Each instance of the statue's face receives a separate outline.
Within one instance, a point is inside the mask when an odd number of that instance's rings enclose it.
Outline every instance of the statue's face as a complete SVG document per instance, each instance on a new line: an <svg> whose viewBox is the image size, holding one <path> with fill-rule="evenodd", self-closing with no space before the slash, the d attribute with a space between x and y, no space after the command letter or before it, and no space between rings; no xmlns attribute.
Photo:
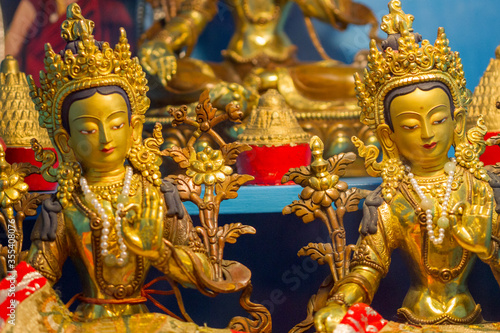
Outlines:
<svg viewBox="0 0 500 333"><path fill-rule="evenodd" d="M393 132L390 137L397 147L400 154L411 164L412 168L415 166L420 169L433 168L446 161L448 152L453 142L455 123L451 116L450 107L450 101L448 96L441 88L436 88L426 91L417 89L411 93L394 98L390 105L390 114L393 125Z"/></svg>
<svg viewBox="0 0 500 333"><path fill-rule="evenodd" d="M132 130L129 124L127 104L123 97L117 93L106 95L102 95L97 93L90 97L77 101L71 104L68 115L68 120L71 134L68 144L73 150L77 159L85 169L93 169L104 172L108 170L113 170L123 166L127 153L131 146L132 134Z"/></svg>

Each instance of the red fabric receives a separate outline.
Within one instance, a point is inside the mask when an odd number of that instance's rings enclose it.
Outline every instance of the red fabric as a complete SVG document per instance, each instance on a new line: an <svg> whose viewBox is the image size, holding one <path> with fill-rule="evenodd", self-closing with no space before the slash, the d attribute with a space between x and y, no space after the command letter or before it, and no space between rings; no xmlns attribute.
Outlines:
<svg viewBox="0 0 500 333"><path fill-rule="evenodd" d="M297 168L305 165L309 165L311 161L311 151L308 144L300 144L293 146L287 145L267 147L251 145L252 150L243 152L238 156L237 163L237 167L238 173L253 175L255 179L246 183L248 185L281 185L281 180L284 174L291 168ZM291 181L284 185L295 184Z"/></svg>
<svg viewBox="0 0 500 333"><path fill-rule="evenodd" d="M346 314L340 323L335 330L334 333L376 333L380 331L387 323L385 319L370 307L367 305L362 303L358 303L350 307Z"/></svg>
<svg viewBox="0 0 500 333"><path fill-rule="evenodd" d="M44 47L45 43L50 43L54 51L57 53L65 48L66 43L61 36L61 24L66 19L66 15L62 15L54 22L50 22L51 16L57 13L57 6L55 0L29 0L36 10L37 15L27 34L24 48L19 58L22 69L26 74L32 74L37 80L40 70L44 69L43 60L45 56L45 51ZM85 18L94 21L95 25L93 34L97 41L107 41L113 47L118 41L120 27L125 27L129 41L134 41L131 37L133 33L133 21L124 4L117 0L108 0L104 1L94 0L78 0L77 2L82 9L82 13Z"/></svg>
<svg viewBox="0 0 500 333"><path fill-rule="evenodd" d="M500 146L496 145L494 146L487 146L484 153L480 156L480 160L486 165L493 165L500 161ZM489 138L500 134L500 132L488 132L485 136L485 140L489 139Z"/></svg>
<svg viewBox="0 0 500 333"><path fill-rule="evenodd" d="M2 322L9 321L11 312L15 317L15 307L36 291L44 286L48 281L32 267L25 262L20 262L13 271L9 272L8 276L1 281L0 282L0 327Z"/></svg>

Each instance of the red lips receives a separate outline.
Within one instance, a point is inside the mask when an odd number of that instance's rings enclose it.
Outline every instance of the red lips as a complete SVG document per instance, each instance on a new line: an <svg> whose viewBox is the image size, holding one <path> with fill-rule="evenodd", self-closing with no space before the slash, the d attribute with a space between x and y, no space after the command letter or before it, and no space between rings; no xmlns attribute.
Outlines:
<svg viewBox="0 0 500 333"><path fill-rule="evenodd" d="M424 144L423 147L427 149L434 149L432 148L436 147L437 143L435 142L433 142L429 144Z"/></svg>
<svg viewBox="0 0 500 333"><path fill-rule="evenodd" d="M108 154L106 153L110 153L114 151L115 149L115 147L110 147L112 148L104 149L101 150L102 152Z"/></svg>

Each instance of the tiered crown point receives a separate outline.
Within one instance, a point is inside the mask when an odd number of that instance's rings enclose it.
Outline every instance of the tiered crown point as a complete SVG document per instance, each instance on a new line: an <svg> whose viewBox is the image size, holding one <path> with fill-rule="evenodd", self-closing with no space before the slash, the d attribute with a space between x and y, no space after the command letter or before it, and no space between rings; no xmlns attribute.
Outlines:
<svg viewBox="0 0 500 333"><path fill-rule="evenodd" d="M388 92L399 87L421 82L440 81L449 87L456 108L466 107L470 100L470 92L466 87L466 83L459 53L451 51L447 37L443 28L439 28L437 38L433 46L428 40L423 40L419 46L420 35L412 32L413 16L405 14L401 9L401 4L399 0L394 0L389 3L390 14L385 16L381 28L389 34L388 39L385 43L385 50L380 51L375 40L370 41L370 49L368 57L368 67L365 71L363 81L358 74L355 79L358 102L362 110L361 121L374 130L378 125L385 123L384 114L384 99Z"/></svg>
<svg viewBox="0 0 500 333"><path fill-rule="evenodd" d="M81 12L81 9L78 4L72 2L67 8L66 14L68 19L63 22L61 26L61 36L66 42L70 42L79 39L87 38L91 36L95 25L93 21L84 18Z"/></svg>
<svg viewBox="0 0 500 333"><path fill-rule="evenodd" d="M45 44L45 71L40 71L40 87L36 86L33 78L29 76L30 93L39 113L40 124L48 129L49 136L53 137L54 133L61 128L61 109L64 99L73 92L90 88L105 86L119 86L126 92L134 115L144 115L149 106L149 100L146 94L148 89L146 78L137 58L131 58L130 46L124 29L120 29L120 39L113 50L107 42L102 43L96 42L91 34L94 26L93 22L84 18L78 5L74 3L68 7L67 13L68 19L63 22L61 35L69 44L61 54L55 52L49 43Z"/></svg>
<svg viewBox="0 0 500 333"><path fill-rule="evenodd" d="M402 10L401 5L401 1L397 0L394 0L388 3L389 13L382 18L381 30L387 33L388 35L401 33L404 31L412 32L413 30L412 26L414 18L414 16L410 14L405 14Z"/></svg>

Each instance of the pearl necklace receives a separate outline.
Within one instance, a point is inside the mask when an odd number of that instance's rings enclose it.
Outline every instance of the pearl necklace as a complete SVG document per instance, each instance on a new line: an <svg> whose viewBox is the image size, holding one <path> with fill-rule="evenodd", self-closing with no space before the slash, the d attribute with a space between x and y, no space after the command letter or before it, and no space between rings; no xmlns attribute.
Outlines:
<svg viewBox="0 0 500 333"><path fill-rule="evenodd" d="M421 208L425 211L426 217L426 227L430 241L431 241L436 245L443 244L445 229L449 227L448 210L450 209L449 205L452 188L452 184L456 168L456 159L452 157L451 162L447 162L444 167L444 171L448 174L446 188L442 208L441 217L437 220L438 232L437 238L434 231L432 210L434 203L432 199L427 197L415 179L410 167L406 166L407 175L413 188L420 198L421 202L420 203Z"/></svg>
<svg viewBox="0 0 500 333"><path fill-rule="evenodd" d="M121 214L124 207L124 203L127 202L133 175L133 171L131 167L127 165L126 169L123 188L121 193L118 197L118 201L115 219L115 228L117 236L120 253L117 258L114 254L110 254L108 249L109 245L108 243L111 224L109 221L109 217L105 212L104 208L90 188L86 179L82 175L80 178L80 184L85 197L85 200L93 206L102 220L103 227L101 233L101 240L100 245L101 249L101 253L105 258L104 262L109 266L113 266L117 265L121 267L127 263L128 257L127 247L124 242L121 230Z"/></svg>

